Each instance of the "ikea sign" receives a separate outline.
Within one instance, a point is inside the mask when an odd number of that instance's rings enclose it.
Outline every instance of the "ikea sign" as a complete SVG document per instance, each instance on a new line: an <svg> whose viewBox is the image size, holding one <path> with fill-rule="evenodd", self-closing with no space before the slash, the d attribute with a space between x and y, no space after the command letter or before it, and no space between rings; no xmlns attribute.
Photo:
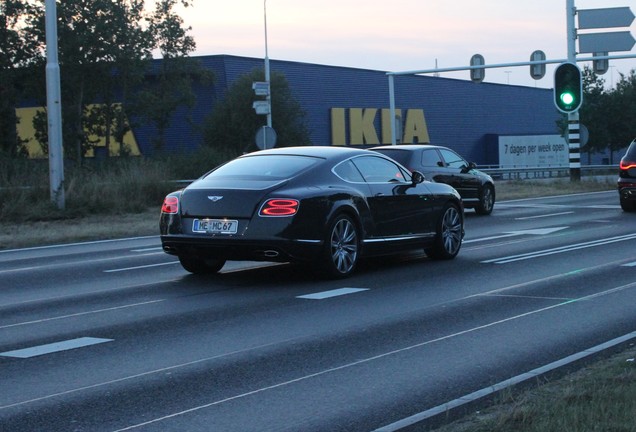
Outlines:
<svg viewBox="0 0 636 432"><path fill-rule="evenodd" d="M390 109L364 108L331 108L330 112L331 126L331 145L338 146L369 145L392 144ZM409 109L404 111L397 108L396 115L400 127L398 127L398 140L402 143L430 143L429 133L423 109Z"/></svg>

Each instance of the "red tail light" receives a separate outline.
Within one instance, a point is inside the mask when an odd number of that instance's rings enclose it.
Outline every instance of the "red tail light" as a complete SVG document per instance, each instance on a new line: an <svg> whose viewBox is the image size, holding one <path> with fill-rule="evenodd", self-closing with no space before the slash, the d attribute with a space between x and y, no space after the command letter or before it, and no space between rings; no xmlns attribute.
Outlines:
<svg viewBox="0 0 636 432"><path fill-rule="evenodd" d="M297 213L299 205L298 200L292 199L280 199L270 199L264 203L259 213L260 216L276 217L287 216L292 216Z"/></svg>
<svg viewBox="0 0 636 432"><path fill-rule="evenodd" d="M163 213L174 214L178 213L178 205L179 201L177 197L173 196L169 196L164 199L164 200L161 211Z"/></svg>
<svg viewBox="0 0 636 432"><path fill-rule="evenodd" d="M626 160L628 161L621 161L619 166L621 170L627 170L632 168L636 168L636 161L630 161Z"/></svg>

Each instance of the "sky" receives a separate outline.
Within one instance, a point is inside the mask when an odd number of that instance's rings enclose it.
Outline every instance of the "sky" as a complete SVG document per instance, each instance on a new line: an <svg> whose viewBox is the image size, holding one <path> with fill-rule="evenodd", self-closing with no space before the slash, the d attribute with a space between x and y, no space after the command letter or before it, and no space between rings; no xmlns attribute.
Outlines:
<svg viewBox="0 0 636 432"><path fill-rule="evenodd" d="M194 0L192 7L177 10L198 46L192 56L224 54L260 58L265 56L266 45L270 60L281 60L393 72L415 71L468 66L473 54L482 54L486 64L503 64L529 61L532 51L542 50L548 59L565 59L567 55L566 16L566 0L386 0ZM554 67L548 64L545 78L536 81L530 77L529 66L487 69L484 82L552 88ZM636 0L574 0L577 10L628 6L636 16ZM610 70L603 76L607 87L612 87L621 74L636 68L636 59L610 60ZM440 73L442 77L470 80L469 71ZM629 28L599 29L592 32L629 31L636 36L636 23ZM619 55L636 54L636 48L629 52L612 53Z"/></svg>

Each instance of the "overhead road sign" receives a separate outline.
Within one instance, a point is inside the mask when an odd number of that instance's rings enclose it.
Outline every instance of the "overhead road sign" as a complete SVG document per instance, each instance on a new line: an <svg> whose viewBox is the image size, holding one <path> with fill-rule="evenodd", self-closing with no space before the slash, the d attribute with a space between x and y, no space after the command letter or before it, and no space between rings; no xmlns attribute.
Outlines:
<svg viewBox="0 0 636 432"><path fill-rule="evenodd" d="M578 34L579 46L579 53L593 53L604 52L627 51L631 51L636 41L629 31L623 31L619 32L598 33L586 34Z"/></svg>
<svg viewBox="0 0 636 432"><path fill-rule="evenodd" d="M577 10L579 29L593 29L604 28L629 27L632 23L635 17L629 7L616 7L614 8L591 9L583 10Z"/></svg>

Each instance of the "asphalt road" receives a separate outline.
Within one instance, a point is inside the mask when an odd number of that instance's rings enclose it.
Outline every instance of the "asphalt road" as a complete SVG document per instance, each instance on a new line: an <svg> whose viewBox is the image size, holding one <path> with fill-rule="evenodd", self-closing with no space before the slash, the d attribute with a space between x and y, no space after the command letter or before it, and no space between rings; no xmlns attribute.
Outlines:
<svg viewBox="0 0 636 432"><path fill-rule="evenodd" d="M615 191L562 197L500 202L491 216L481 217L467 210L465 242L456 260L444 262L429 261L422 253L365 262L354 276L343 281L316 281L300 267L257 263L232 263L217 276L199 277L186 273L172 256L162 254L158 237L152 237L0 252L0 431L354 431L401 430L426 418L426 414L472 393L486 394L493 386L617 338L631 338L636 328L636 215L621 212Z"/></svg>

